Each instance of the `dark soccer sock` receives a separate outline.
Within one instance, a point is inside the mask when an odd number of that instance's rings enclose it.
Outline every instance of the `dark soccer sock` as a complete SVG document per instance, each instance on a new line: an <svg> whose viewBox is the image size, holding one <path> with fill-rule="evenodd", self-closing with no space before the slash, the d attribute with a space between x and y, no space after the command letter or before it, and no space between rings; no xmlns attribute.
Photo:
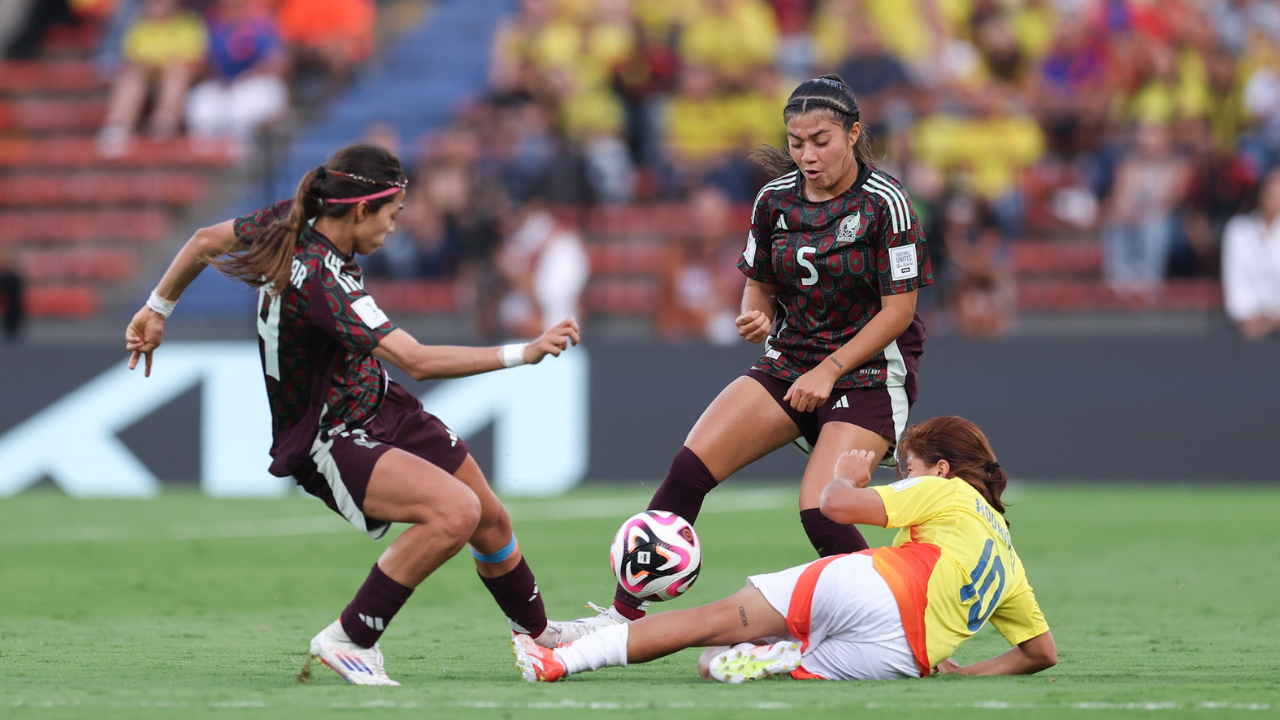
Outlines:
<svg viewBox="0 0 1280 720"><path fill-rule="evenodd" d="M510 620L533 637L539 636L547 627L547 620L543 599L539 591L534 575L523 557L519 564L509 572L499 577L491 578L479 577L503 612Z"/></svg>
<svg viewBox="0 0 1280 720"><path fill-rule="evenodd" d="M700 458L690 448L682 446L673 460L667 475L654 495L647 509L673 512L682 517L691 524L695 523L706 495L719 484ZM619 584L615 593L614 608L625 617L634 620L644 616L643 612L639 610L642 601L629 594Z"/></svg>
<svg viewBox="0 0 1280 720"><path fill-rule="evenodd" d="M340 619L343 628L352 641L363 647L372 647L378 640L392 619L412 594L413 589L402 585L389 577L375 564L363 585L343 612Z"/></svg>
<svg viewBox="0 0 1280 720"><path fill-rule="evenodd" d="M823 515L820 509L814 508L800 511L801 522L810 541L820 557L856 552L867 549L869 545L856 527L837 523Z"/></svg>
<svg viewBox="0 0 1280 720"><path fill-rule="evenodd" d="M706 495L719 484L700 458L690 448L682 446L673 460L667 475L654 495L647 509L673 512L682 517L691 524L695 524Z"/></svg>

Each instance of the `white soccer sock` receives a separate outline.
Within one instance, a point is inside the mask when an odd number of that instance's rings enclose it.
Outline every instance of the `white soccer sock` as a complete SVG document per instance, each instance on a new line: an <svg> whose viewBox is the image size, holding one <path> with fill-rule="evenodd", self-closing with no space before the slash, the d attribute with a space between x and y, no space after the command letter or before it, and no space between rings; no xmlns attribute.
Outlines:
<svg viewBox="0 0 1280 720"><path fill-rule="evenodd" d="M629 634L629 623L601 629L568 645L554 650L556 657L565 666L566 674L570 674L612 666L627 666L627 645Z"/></svg>

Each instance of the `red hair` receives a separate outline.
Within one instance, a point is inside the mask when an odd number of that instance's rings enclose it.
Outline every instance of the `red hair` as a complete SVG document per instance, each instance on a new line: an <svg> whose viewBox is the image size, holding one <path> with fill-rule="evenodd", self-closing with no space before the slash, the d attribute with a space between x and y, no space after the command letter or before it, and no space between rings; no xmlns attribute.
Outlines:
<svg viewBox="0 0 1280 720"><path fill-rule="evenodd" d="M930 466L944 459L950 464L949 478L958 477L974 487L992 507L1002 514L1006 511L1000 497L1007 486L1008 478L999 464L987 438L975 424L959 416L945 416L931 419L908 429L899 443L899 457L913 456Z"/></svg>

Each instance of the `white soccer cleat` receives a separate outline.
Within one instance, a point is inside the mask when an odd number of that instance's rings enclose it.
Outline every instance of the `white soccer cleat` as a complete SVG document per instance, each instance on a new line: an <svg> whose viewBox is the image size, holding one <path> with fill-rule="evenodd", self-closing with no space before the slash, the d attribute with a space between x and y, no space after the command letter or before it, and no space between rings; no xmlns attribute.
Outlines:
<svg viewBox="0 0 1280 720"><path fill-rule="evenodd" d="M549 622L547 630L534 641L545 647L552 648L571 643L603 628L626 624L632 622L611 606L607 608L588 602L587 607L598 612L596 616L569 621ZM647 606L647 602L641 606L641 611Z"/></svg>
<svg viewBox="0 0 1280 720"><path fill-rule="evenodd" d="M529 636L535 643L545 648L553 649L573 642L589 634L598 628L586 625L577 621L549 621L543 632L536 637ZM526 631L513 624L513 630L514 634L529 635Z"/></svg>
<svg viewBox="0 0 1280 720"><path fill-rule="evenodd" d="M737 684L770 676L787 674L799 667L802 660L800 646L792 642L779 642L769 645L748 647L736 646L716 656L710 663L710 674L715 680L726 683Z"/></svg>
<svg viewBox="0 0 1280 720"><path fill-rule="evenodd" d="M340 620L332 623L311 640L309 654L337 673L349 683L357 685L374 685L399 686L399 683L389 678L385 671L383 656L377 643L371 648L365 648L353 643L342 627Z"/></svg>

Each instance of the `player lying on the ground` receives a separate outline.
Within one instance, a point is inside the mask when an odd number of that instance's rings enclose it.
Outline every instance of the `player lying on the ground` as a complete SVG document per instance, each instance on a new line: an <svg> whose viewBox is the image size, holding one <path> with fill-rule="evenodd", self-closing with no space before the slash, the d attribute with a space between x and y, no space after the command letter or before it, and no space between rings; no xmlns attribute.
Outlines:
<svg viewBox="0 0 1280 720"><path fill-rule="evenodd" d="M391 363L416 379L461 377L543 360L547 355L557 356L579 340L577 321L567 318L530 343L484 348L422 345L387 317L366 290L356 257L377 251L393 229L408 186L398 158L379 145L355 144L304 176L295 198L200 231L181 249L148 301L125 331L132 369L143 355L148 376L168 317L183 291L209 264L259 290L257 322L264 376L273 423L270 473L289 477L375 540L384 536L393 521L412 525L388 546L341 617L311 639L310 653L354 684L397 685L384 670L378 639L418 584L469 543L482 581L516 629L552 646L573 639L584 625L548 622L533 571L521 556L507 512L488 484L466 444L385 372L382 362Z"/></svg>
<svg viewBox="0 0 1280 720"><path fill-rule="evenodd" d="M1056 664L1056 648L1012 544L1000 496L1008 481L979 428L960 417L940 417L910 428L899 443L908 478L884 487L866 488L879 455L867 450L846 451L836 464L835 478L820 498L823 513L838 521L901 528L892 546L825 558L783 571L750 577L747 587L726 599L697 608L659 613L631 623L608 627L555 650L541 647L522 634L512 639L518 665L526 681L554 681L578 672L653 660L690 647L708 647L699 663L702 676L733 683L787 673L798 679L895 679L957 672L972 675L1031 674ZM997 657L963 667L949 659L956 648L990 620L1014 648Z"/></svg>

